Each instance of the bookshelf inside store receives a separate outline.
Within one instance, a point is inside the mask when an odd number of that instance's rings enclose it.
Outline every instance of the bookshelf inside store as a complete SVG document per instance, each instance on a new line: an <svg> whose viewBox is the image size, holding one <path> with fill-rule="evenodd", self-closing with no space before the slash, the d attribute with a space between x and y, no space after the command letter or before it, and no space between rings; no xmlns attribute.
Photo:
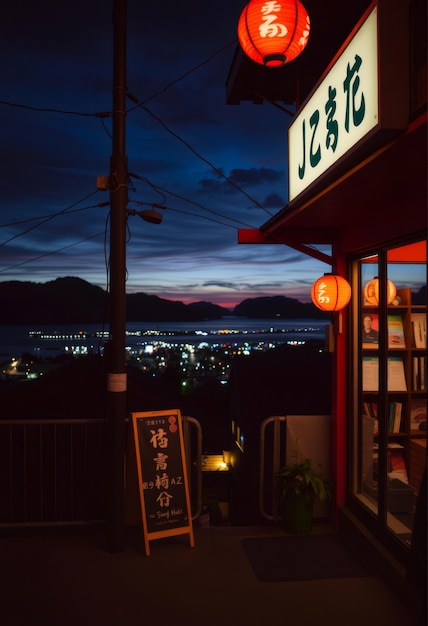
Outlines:
<svg viewBox="0 0 428 626"><path fill-rule="evenodd" d="M406 288L398 290L392 303L388 304L386 350L380 350L378 338L379 328L379 309L363 300L362 307L363 328L361 336L361 361L362 365L361 406L363 437L367 444L370 440L374 458L363 469L363 479L370 492L370 487L377 484L377 462L380 437L380 428L386 437L388 478L399 486L404 485L416 496L419 488L420 480L419 474L409 471L416 465L412 457L412 449L420 449L415 441L426 441L427 378L426 367L426 306L412 304L412 291ZM379 387L379 359L385 359L386 365L387 387L385 395L381 398ZM370 333L364 329L364 318L370 318Z"/></svg>

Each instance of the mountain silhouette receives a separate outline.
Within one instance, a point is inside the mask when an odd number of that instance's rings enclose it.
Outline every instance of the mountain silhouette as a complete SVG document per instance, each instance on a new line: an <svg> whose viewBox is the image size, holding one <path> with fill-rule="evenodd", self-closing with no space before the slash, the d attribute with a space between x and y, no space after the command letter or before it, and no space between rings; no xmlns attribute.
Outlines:
<svg viewBox="0 0 428 626"><path fill-rule="evenodd" d="M275 296L271 297L259 297L251 299L246 299L236 306L234 310L234 315L252 318L280 318L284 319L301 318L326 318L326 314L319 310L311 303L303 303L297 300L283 296Z"/></svg>
<svg viewBox="0 0 428 626"><path fill-rule="evenodd" d="M109 293L101 288L76 277L64 277L45 283L37 283L22 281L12 281L0 282L0 324L7 325L42 324L46 325L54 324L98 323L109 319ZM128 322L185 322L221 319L230 315L252 318L325 318L326 314L318 310L312 303L305 304L291 298L280 296L246 299L232 310L207 302L195 302L187 305L180 301L174 301L143 293L126 294L126 318Z"/></svg>

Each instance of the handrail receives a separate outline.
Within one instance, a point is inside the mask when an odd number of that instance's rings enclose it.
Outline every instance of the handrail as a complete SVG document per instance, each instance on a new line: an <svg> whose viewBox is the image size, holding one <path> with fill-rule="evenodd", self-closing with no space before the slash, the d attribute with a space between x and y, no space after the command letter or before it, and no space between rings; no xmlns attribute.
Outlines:
<svg viewBox="0 0 428 626"><path fill-rule="evenodd" d="M7 528L71 525L84 525L103 522L107 518L105 471L107 450L108 420L104 418L30 419L0 419L0 496L2 503L0 510L0 527ZM202 506L202 430L198 421L192 417L183 416L183 434L188 474L192 473L195 484L193 491L193 520L200 514Z"/></svg>
<svg viewBox="0 0 428 626"><path fill-rule="evenodd" d="M266 430L269 424L273 424L273 445L271 458L272 460L272 472L273 478L282 465L281 460L281 423L286 423L286 416L272 416L265 419L260 426L260 447L259 488L259 509L262 516L271 521L277 521L279 518L278 501L275 495L275 489L274 480L272 480L272 513L266 512L264 504L265 480L265 466Z"/></svg>
<svg viewBox="0 0 428 626"><path fill-rule="evenodd" d="M202 429L200 423L195 418L188 416L183 416L183 433L186 462L189 484L191 479L191 471L192 465L196 468L196 506L195 511L192 516L192 520L195 520L201 514L202 508ZM197 438L196 455L196 459L192 464L191 452L190 432L191 424L196 430Z"/></svg>

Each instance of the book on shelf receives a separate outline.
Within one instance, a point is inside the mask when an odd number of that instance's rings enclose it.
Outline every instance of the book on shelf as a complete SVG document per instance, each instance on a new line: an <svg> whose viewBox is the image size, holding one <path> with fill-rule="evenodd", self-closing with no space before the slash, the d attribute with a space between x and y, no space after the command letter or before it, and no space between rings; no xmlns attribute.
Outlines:
<svg viewBox="0 0 428 626"><path fill-rule="evenodd" d="M412 359L412 390L418 390L419 378L419 359L417 356L413 356Z"/></svg>
<svg viewBox="0 0 428 626"><path fill-rule="evenodd" d="M392 442L387 444L387 466L388 476L391 480L395 478L407 484L408 484L408 475L407 468L404 457L404 447L400 444ZM373 470L373 477L377 480L378 472L379 448L378 443L374 443L372 452Z"/></svg>
<svg viewBox="0 0 428 626"><path fill-rule="evenodd" d="M389 432L393 432L394 423L394 419L395 411L394 403L391 402L389 405L388 424L388 430Z"/></svg>
<svg viewBox="0 0 428 626"><path fill-rule="evenodd" d="M426 356L412 356L412 390L417 391L423 391L427 388L426 367Z"/></svg>
<svg viewBox="0 0 428 626"><path fill-rule="evenodd" d="M388 341L388 347L395 349L402 349L406 348L406 344L405 339L403 321L401 315L387 315Z"/></svg>
<svg viewBox="0 0 428 626"><path fill-rule="evenodd" d="M378 356L364 356L362 360L362 387L363 391L367 392L374 391L378 391L379 386L378 373L379 367Z"/></svg>
<svg viewBox="0 0 428 626"><path fill-rule="evenodd" d="M363 404L363 415L370 420L373 425L373 435L378 437L379 432L379 428L377 414L377 403L364 401Z"/></svg>
<svg viewBox="0 0 428 626"><path fill-rule="evenodd" d="M402 447L393 447L388 443L388 455L387 459L388 467L388 474L390 479L396 478L405 483L408 484L408 475L403 452Z"/></svg>
<svg viewBox="0 0 428 626"><path fill-rule="evenodd" d="M377 437L379 434L379 423L377 418L373 418L373 435Z"/></svg>
<svg viewBox="0 0 428 626"><path fill-rule="evenodd" d="M388 391L407 391L407 386L406 381L403 361L401 357L388 357Z"/></svg>
<svg viewBox="0 0 428 626"><path fill-rule="evenodd" d="M427 412L427 401L424 399L420 399L412 398L410 401L410 430L414 432L426 432Z"/></svg>
<svg viewBox="0 0 428 626"><path fill-rule="evenodd" d="M393 433L399 433L401 426L402 406L402 402L390 402L390 411L389 418L390 416L389 427L389 431Z"/></svg>
<svg viewBox="0 0 428 626"><path fill-rule="evenodd" d="M407 387L403 359L400 357L388 357L387 366L388 391L407 391ZM362 387L364 392L377 392L379 389L379 362L377 356L364 356L362 360Z"/></svg>
<svg viewBox="0 0 428 626"><path fill-rule="evenodd" d="M369 418L372 418L370 404L371 403L363 401L363 411L365 416Z"/></svg>
<svg viewBox="0 0 428 626"><path fill-rule="evenodd" d="M414 347L418 349L424 349L427 347L426 336L426 313L417 313L411 312L411 322L413 331Z"/></svg>

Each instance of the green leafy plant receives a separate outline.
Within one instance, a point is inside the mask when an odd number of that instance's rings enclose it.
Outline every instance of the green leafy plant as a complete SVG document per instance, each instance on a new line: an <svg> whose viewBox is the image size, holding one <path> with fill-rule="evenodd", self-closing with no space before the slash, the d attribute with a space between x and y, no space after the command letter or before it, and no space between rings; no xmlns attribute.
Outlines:
<svg viewBox="0 0 428 626"><path fill-rule="evenodd" d="M217 499L214 493L207 489L202 489L202 513L209 513L211 521L215 524L220 524L222 519L222 515L220 507Z"/></svg>
<svg viewBox="0 0 428 626"><path fill-rule="evenodd" d="M313 468L311 459L306 458L293 464L288 464L283 467L277 472L276 477L278 482L280 502L283 502L289 493L293 492L297 495L301 494L305 495L308 490L312 490L315 495L320 501L325 502L331 498L331 486L327 478Z"/></svg>

